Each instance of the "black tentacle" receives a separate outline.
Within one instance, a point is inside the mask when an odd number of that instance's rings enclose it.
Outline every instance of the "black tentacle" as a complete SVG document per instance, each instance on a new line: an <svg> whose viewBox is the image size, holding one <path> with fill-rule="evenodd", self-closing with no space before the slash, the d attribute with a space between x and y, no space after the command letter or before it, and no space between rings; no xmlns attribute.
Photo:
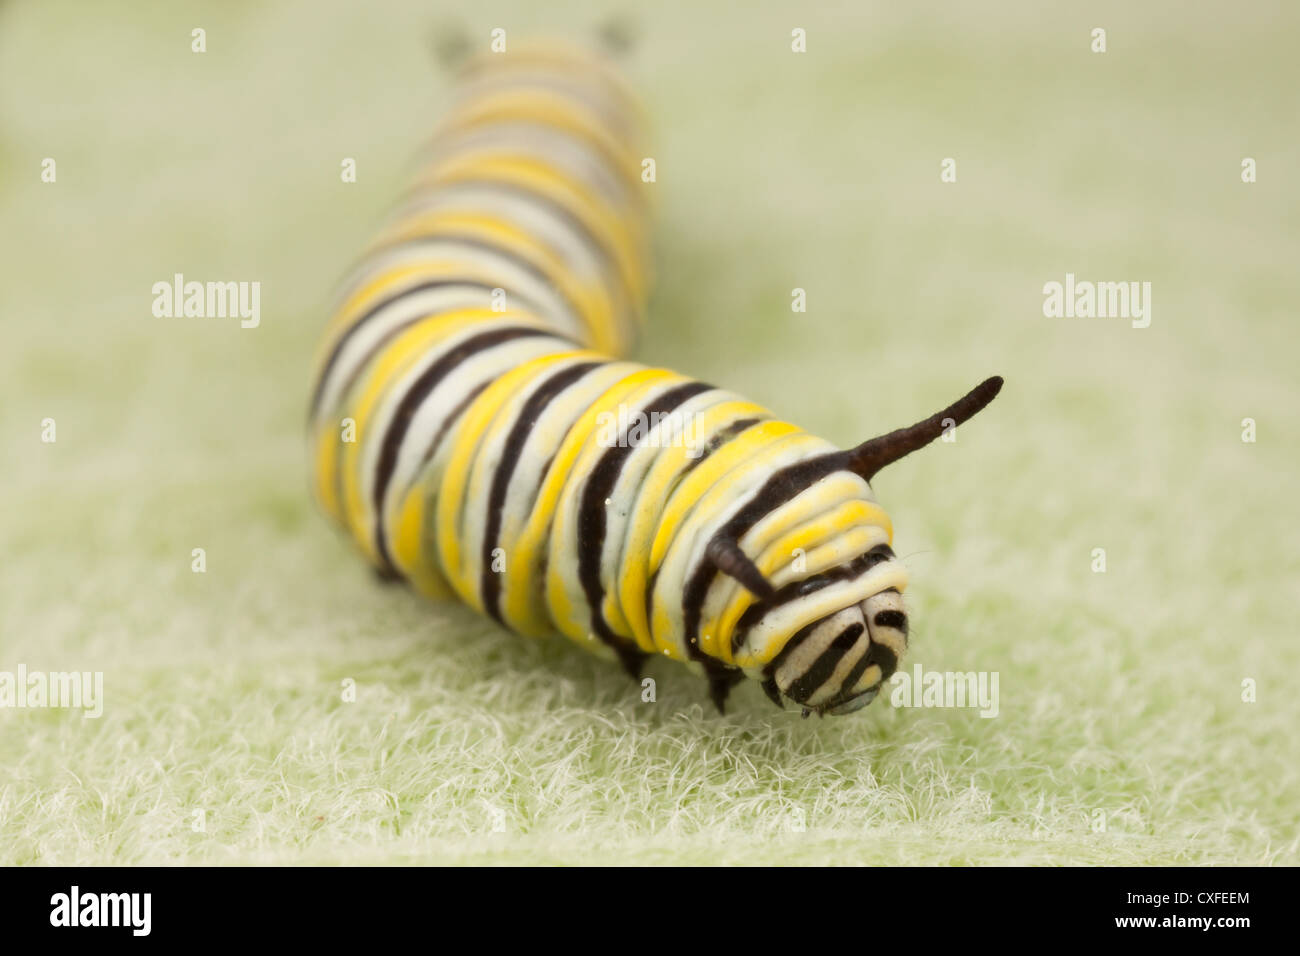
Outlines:
<svg viewBox="0 0 1300 956"><path fill-rule="evenodd" d="M728 537L715 536L709 543L706 549L706 558L720 571L736 580L757 597L766 598L775 591L753 562L744 552L736 541Z"/></svg>

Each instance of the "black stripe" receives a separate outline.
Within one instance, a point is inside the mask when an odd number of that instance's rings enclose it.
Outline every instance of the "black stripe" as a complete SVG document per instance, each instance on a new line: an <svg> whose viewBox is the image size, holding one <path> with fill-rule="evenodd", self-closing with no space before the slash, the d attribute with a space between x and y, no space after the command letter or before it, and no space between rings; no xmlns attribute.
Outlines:
<svg viewBox="0 0 1300 956"><path fill-rule="evenodd" d="M443 243L465 246L497 255L520 268L557 296L567 308L580 327L590 332L594 331L589 324L590 318L558 283L555 279L533 263L512 250L482 239L454 232L423 233L416 237L373 247L370 253L377 255L396 249L426 244ZM550 320L535 304L529 308ZM502 287L504 283L498 283L494 288ZM515 293L511 290L507 294L507 298ZM557 329L557 334L565 334Z"/></svg>
<svg viewBox="0 0 1300 956"><path fill-rule="evenodd" d="M774 678L769 677L760 684L764 692L774 704L783 709L784 707L779 688Z"/></svg>
<svg viewBox="0 0 1300 956"><path fill-rule="evenodd" d="M524 338L545 336L549 334L543 330L524 326L497 328L468 338L439 358L414 381L403 396L385 432L376 469L372 500L378 519L376 523L376 538L377 550L385 566L391 566L386 544L383 522L383 503L400 448L404 440L411 421L423 402L444 378L471 357L503 343Z"/></svg>
<svg viewBox="0 0 1300 956"><path fill-rule="evenodd" d="M449 414L429 443L421 457L420 466L424 467L433 458L446 435L458 422L470 405L486 390L493 380L489 379L482 382L471 389Z"/></svg>
<svg viewBox="0 0 1300 956"><path fill-rule="evenodd" d="M880 627L887 627L896 629L902 632L905 637L908 633L909 627L907 616L903 611L895 610L884 610L877 613L873 619L873 624Z"/></svg>
<svg viewBox="0 0 1300 956"><path fill-rule="evenodd" d="M542 59L524 60L523 69L545 74L540 80L534 81L560 96L569 99L598 114L602 125L610 127L620 142L629 141L633 130L631 102L620 89L603 81L599 87L592 87L585 84L587 78L579 73L580 67ZM497 93L518 88L521 84L517 78L490 75L496 67L480 61L470 61L464 68L467 81L484 86L489 92Z"/></svg>
<svg viewBox="0 0 1300 956"><path fill-rule="evenodd" d="M676 489L687 476L726 444L764 420L752 417L736 420L719 429L708 442L699 457L692 460L674 479L672 487L668 493L669 499ZM690 659L702 662L708 658L698 647L698 638L694 631L698 629L699 606L704 596L702 592L695 604L695 626L689 626L689 620L683 622L688 625L685 632L687 637L686 648ZM647 618L652 617L654 592L658 579L657 570L648 577L645 597ZM684 600L683 609L685 614L689 613L689 607Z"/></svg>
<svg viewBox="0 0 1300 956"><path fill-rule="evenodd" d="M492 121L486 125L458 131L458 135L448 139L439 138L431 143L422 163L429 166L470 153L484 145L501 147L501 139L482 135L494 126L533 126L551 133L558 133L579 147L579 152L592 152L601 159L600 165L618 195L613 197L602 189L600 205L617 214L625 212L624 205L641 212L646 204L637 190L629 189L620 176L620 159L609 152L606 143L549 123L519 117ZM567 180L577 181L579 174L570 165L556 159L542 150L530 149L527 144L514 143L510 146L519 154L531 160L542 162L563 174ZM482 136L482 141L475 142L475 136Z"/></svg>
<svg viewBox="0 0 1300 956"><path fill-rule="evenodd" d="M787 696L802 704L829 680L845 655L855 644L865 628L862 623L854 623L841 632L815 660L812 665L791 683L786 691Z"/></svg>
<svg viewBox="0 0 1300 956"><path fill-rule="evenodd" d="M578 520L579 577L590 608L593 632L608 645L622 639L610 629L600 610L604 592L600 577L600 566L607 526L606 500L616 483L623 467L636 446L624 443L625 435L619 434L620 443L604 451L592 471L583 490ZM699 382L690 382L668 389L639 411L648 419L669 414L691 398L713 389L711 385Z"/></svg>
<svg viewBox="0 0 1300 956"><path fill-rule="evenodd" d="M881 683L890 678L897 668L898 662L898 657L889 647L877 642L873 642L868 657L871 664L878 664L881 668Z"/></svg>
<svg viewBox="0 0 1300 956"><path fill-rule="evenodd" d="M776 672L789 656L809 637L820 622L819 620L806 625L794 634L777 654L763 669L764 677L773 678Z"/></svg>
<svg viewBox="0 0 1300 956"><path fill-rule="evenodd" d="M523 405L509 432L503 448L501 461L494 473L489 498L481 561L481 592L486 613L501 622L499 606L500 575L491 569L491 553L497 545L504 505L510 481L523 451L526 440L547 406L561 393L589 372L606 364L602 362L584 362L564 368L545 379Z"/></svg>
<svg viewBox="0 0 1300 956"><path fill-rule="evenodd" d="M763 485L751 501L740 509L715 535L737 541L763 516L808 488L813 482L841 468L847 459L847 452L837 451L798 463L775 472ZM700 608L712 578L718 572L709 562L701 561L687 581L682 594L686 646L694 659L702 656L698 649L698 628ZM733 648L740 647L733 635ZM652 591L647 589L648 604Z"/></svg>
<svg viewBox="0 0 1300 956"><path fill-rule="evenodd" d="M357 331L381 311L399 302L404 297L439 288L460 287L478 289L491 295L492 290L499 287L471 279L459 278L451 278L423 282L400 290L381 300L351 323L336 343L325 363L316 381L309 408L309 421L317 415L325 384L345 347ZM421 311L397 326L376 343L369 354L357 366L358 371L365 367L370 356L403 330L416 322L429 317L427 313ZM525 310L541 314L534 304L525 302ZM550 333L563 338L557 329ZM340 391L340 395L346 392L349 382Z"/></svg>
<svg viewBox="0 0 1300 956"><path fill-rule="evenodd" d="M836 703L849 699L845 697L858 682L863 674L873 663L871 653L872 648L868 648L861 656L842 682L840 693L835 701L830 702L827 706L832 706Z"/></svg>
<svg viewBox="0 0 1300 956"><path fill-rule="evenodd" d="M863 555L867 569L869 569L884 561L891 559L895 557L894 553L889 545L885 544L881 544L874 547Z"/></svg>
<svg viewBox="0 0 1300 956"><path fill-rule="evenodd" d="M799 599L837 582L859 578L893 555L887 545L879 545L866 553L828 570L801 580L788 583L769 596L750 605L738 620L732 638L733 652L743 644L748 630L766 614L783 605Z"/></svg>
<svg viewBox="0 0 1300 956"><path fill-rule="evenodd" d="M835 451L796 463L773 473L750 502L737 513L722 529L727 536L737 540L764 516L809 488L815 482L838 470L843 470L849 458L849 451Z"/></svg>
<svg viewBox="0 0 1300 956"><path fill-rule="evenodd" d="M398 204L399 210L414 199L427 194L453 192L460 186L486 188L532 201L552 214L581 236L585 246L594 251L601 264L602 270L614 276L622 288L625 300L636 309L631 290L617 265L617 260L613 252L602 243L577 216L548 196L517 184L489 179L467 179L437 187L423 186L409 191Z"/></svg>
<svg viewBox="0 0 1300 956"><path fill-rule="evenodd" d="M460 419L468 408L489 385L490 381L484 381L469 391L448 416L430 442L422 456L420 465L421 469L431 460L446 435ZM382 556L385 561L390 560L387 552L385 539L380 536L379 543L384 549ZM427 512L424 518L428 521L429 515L437 512ZM383 534L382 524L379 533Z"/></svg>

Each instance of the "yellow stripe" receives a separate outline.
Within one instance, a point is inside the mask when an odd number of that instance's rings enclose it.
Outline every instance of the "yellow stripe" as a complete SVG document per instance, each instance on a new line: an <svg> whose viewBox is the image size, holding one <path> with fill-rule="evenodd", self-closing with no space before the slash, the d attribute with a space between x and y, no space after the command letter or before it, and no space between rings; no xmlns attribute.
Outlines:
<svg viewBox="0 0 1300 956"><path fill-rule="evenodd" d="M481 270L463 262L448 260L426 260L407 264L390 266L368 280L348 297L327 325L316 359L317 379L324 370L325 365L337 342L362 315L377 302L402 288L453 275L494 285L497 280ZM321 414L328 413L327 409L321 408Z"/></svg>
<svg viewBox="0 0 1300 956"><path fill-rule="evenodd" d="M330 409L321 408L314 435L315 489L317 499L327 514L347 526L341 496L340 446L345 444L342 440L342 420L351 416L347 410L353 403L351 395L345 394L340 397L336 412L332 414ZM441 320L447 327L447 333L451 334L460 327L484 321L508 319L513 323L529 324L543 327L534 318L521 313L497 313L482 309L465 309L430 317L422 321ZM370 367L377 358L372 356L365 367L359 371L356 382L352 387L353 395L372 372ZM360 422L354 425L356 445L361 441Z"/></svg>
<svg viewBox="0 0 1300 956"><path fill-rule="evenodd" d="M701 498L727 476L730 485L740 476L730 476L729 472L756 456L768 452L775 443L784 438L802 432L797 426L782 421L767 421L750 428L734 438L692 470L674 492L659 521L659 526L651 547L649 569L652 574L659 569L669 545L686 517L698 504L702 505Z"/></svg>
<svg viewBox="0 0 1300 956"><path fill-rule="evenodd" d="M364 377L359 381L359 392L350 416L356 423L356 441L345 445L341 464L343 495L346 522L364 553L375 563L378 559L373 538L372 522L368 520L369 502L362 501L360 463L363 448L381 435L370 436L368 429L371 417L382 397L389 393L410 368L437 346L440 342L472 322L486 321L482 315L473 319L463 313L451 313L418 321L393 339L371 362Z"/></svg>
<svg viewBox="0 0 1300 956"><path fill-rule="evenodd" d="M638 409L644 406L649 397L675 385L689 380L685 377L662 369L645 369L619 383L594 403L597 421L604 410L617 416L618 406L630 409ZM558 574L548 574L548 602L554 620L572 625L567 631L561 622L559 628L575 640L584 641L590 629L589 618L578 618ZM551 529L548 568L559 567L559 551L566 543L559 530L578 523L582 496L575 490L559 499ZM573 469L574 474L588 477L610 448L597 440L586 444ZM610 590L605 589L601 612L613 632L622 636L629 636L626 625ZM597 543L578 540L577 548L596 547ZM617 397L617 406L600 408L612 396Z"/></svg>
<svg viewBox="0 0 1300 956"><path fill-rule="evenodd" d="M566 41L529 39L524 41L511 40L505 55L494 52L480 54L466 64L465 74L472 79L477 73L508 78L511 72L538 68L569 74L571 79L578 82L590 82L591 75L597 75L602 86L614 94L621 102L620 115L632 117L628 125L638 130L643 129L646 124L645 109L626 79L605 57L579 45Z"/></svg>
<svg viewBox="0 0 1300 956"><path fill-rule="evenodd" d="M619 603L626 622L641 649L648 652L656 651L646 614L645 595L649 576L648 553L663 507L678 476L695 461L687 447L675 446L661 451L639 486L632 518L624 537L624 545L619 564ZM696 441L702 444L721 428L734 421L769 415L764 407L742 400L727 400L705 410L694 418ZM669 656L674 656L675 650L669 649Z"/></svg>
<svg viewBox="0 0 1300 956"><path fill-rule="evenodd" d="M396 531L389 542L389 552L393 562L420 592L437 599L454 596L454 591L440 570L431 559L432 548L424 546L425 507L428 500L427 489L423 482L415 482L407 492L397 512Z"/></svg>
<svg viewBox="0 0 1300 956"><path fill-rule="evenodd" d="M509 371L496 380L477 397L466 411L456 429L450 458L443 473L437 496L437 542L443 570L464 601L482 612L483 608L476 567L467 566L461 546L462 540L461 517L465 504L465 494L476 455L493 419L511 398L526 388L532 379L558 363L575 358L600 357L585 351L569 351L535 358ZM507 569L523 567L510 562ZM515 575L507 574L507 582Z"/></svg>
<svg viewBox="0 0 1300 956"><path fill-rule="evenodd" d="M865 599L872 594L893 586L903 592L907 583L907 572L900 563L881 565L859 578L830 585L810 595L807 604L798 605L798 614L787 622L788 631L784 636L786 640L800 629L817 620ZM734 661L736 665L743 668L759 667L766 660L770 660L778 648L771 648L770 652L736 654ZM784 645L784 641L777 639L769 643Z"/></svg>
<svg viewBox="0 0 1300 956"><path fill-rule="evenodd" d="M698 467L682 482L665 512L651 555L651 572L657 571L670 545L680 538L684 543L691 541L701 525L712 519L736 494L739 488L752 478L757 470L772 471L772 459L788 459L792 451L799 456L823 448L824 442L787 423L774 421L750 430L706 460L705 464L721 456L734 446L738 446L726 473L716 473L711 481L704 483L697 477ZM673 645L672 623L664 601L655 597L651 617L651 633L658 648Z"/></svg>
<svg viewBox="0 0 1300 956"><path fill-rule="evenodd" d="M553 90L531 87L517 87L490 91L456 107L440 127L444 132L505 122L535 123L570 133L586 141L610 163L611 171L627 190L629 199L634 203L643 197L634 185L639 177L633 175L633 170L639 170L638 159L603 124L586 106Z"/></svg>
<svg viewBox="0 0 1300 956"><path fill-rule="evenodd" d="M606 250L619 269L623 279L636 301L643 301L648 291L648 259L646 238L635 221L619 217L604 204L592 199L581 186L539 161L505 152L476 151L473 155L451 156L431 168L422 180L424 186L471 181L497 181L542 194L575 216Z"/></svg>
<svg viewBox="0 0 1300 956"><path fill-rule="evenodd" d="M613 303L600 283L583 283L573 274L560 256L533 236L505 221L486 214L448 211L443 210L412 217L398 224L386 236L394 242L417 238L466 235L507 250L540 272L560 291L562 299L572 304L589 332L586 338L597 349L608 350L616 341Z"/></svg>
<svg viewBox="0 0 1300 956"><path fill-rule="evenodd" d="M580 221L618 266L625 281L639 301L647 295L649 259L645 224L639 218L622 215L581 183L537 157L521 153L508 147L468 149L439 160L425 172L421 183L432 185L468 181L500 181L516 187L537 192L559 205Z"/></svg>
<svg viewBox="0 0 1300 956"><path fill-rule="evenodd" d="M529 572L537 566L537 558L552 523L560 495L564 490L577 458L597 427L600 413L616 405L625 395L654 376L667 376L665 371L657 369L643 369L632 372L607 390L593 402L573 424L552 461L535 501L533 509L509 556L509 567ZM513 623L520 622L527 628L544 628L546 621L532 605L530 589L522 578L527 575L507 575L502 602L504 613ZM566 617L552 609L552 620L563 631Z"/></svg>
<svg viewBox="0 0 1300 956"><path fill-rule="evenodd" d="M875 519L884 513L875 504L858 499L843 502L832 510L789 531L766 547L754 562L765 578L778 588L789 582L776 579L778 572L790 567L796 548L804 551L804 573L787 575L790 580L801 579L823 572L870 549L874 544L872 528L880 529ZM719 617L701 620L701 648L721 661L732 662L731 641L737 621L756 599L747 589L735 582L729 582L734 588L732 599L725 604Z"/></svg>

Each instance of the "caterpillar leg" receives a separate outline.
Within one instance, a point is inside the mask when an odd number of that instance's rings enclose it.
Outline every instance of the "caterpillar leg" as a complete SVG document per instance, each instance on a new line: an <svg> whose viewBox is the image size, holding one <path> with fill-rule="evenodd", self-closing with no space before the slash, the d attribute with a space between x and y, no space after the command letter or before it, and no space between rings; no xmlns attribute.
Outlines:
<svg viewBox="0 0 1300 956"><path fill-rule="evenodd" d="M774 678L768 678L762 682L762 688L764 692L772 702L780 708L784 709L784 701L781 695L780 690Z"/></svg>
<svg viewBox="0 0 1300 956"><path fill-rule="evenodd" d="M710 697L720 714L725 714L725 704L732 688L746 678L742 670L732 668L706 665Z"/></svg>
<svg viewBox="0 0 1300 956"><path fill-rule="evenodd" d="M634 681L640 681L645 663L651 655L638 649L632 644L620 641L612 645L621 664Z"/></svg>
<svg viewBox="0 0 1300 956"><path fill-rule="evenodd" d="M389 566L381 566L377 565L372 567L372 572L376 580L386 585L400 582L404 580L403 576L398 572Z"/></svg>

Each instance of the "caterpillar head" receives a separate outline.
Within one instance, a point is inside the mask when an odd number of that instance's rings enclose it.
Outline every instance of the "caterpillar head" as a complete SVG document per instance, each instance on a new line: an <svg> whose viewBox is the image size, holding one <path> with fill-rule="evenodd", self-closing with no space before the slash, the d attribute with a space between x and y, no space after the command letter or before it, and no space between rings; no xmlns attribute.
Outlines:
<svg viewBox="0 0 1300 956"><path fill-rule="evenodd" d="M781 707L786 698L804 707L804 714L849 714L869 704L895 670L907 647L908 619L902 595L907 573L886 542L888 531L879 531L848 559L773 587L735 541L721 536L709 544L708 557L717 569L738 581L758 599L740 620L745 629L742 639L751 647L781 648L761 669L764 692ZM1001 388L1003 379L993 376L947 408L914 425L896 430L828 458L823 470L854 473L868 482L885 466L939 438L945 430L966 421L991 402ZM826 543L842 530L830 529Z"/></svg>

